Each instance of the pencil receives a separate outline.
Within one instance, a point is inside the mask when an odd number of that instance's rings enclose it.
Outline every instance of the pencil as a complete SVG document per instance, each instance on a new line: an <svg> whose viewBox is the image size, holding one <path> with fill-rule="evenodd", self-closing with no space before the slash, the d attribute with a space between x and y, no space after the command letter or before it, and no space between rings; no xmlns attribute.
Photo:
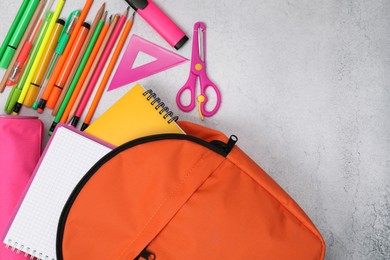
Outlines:
<svg viewBox="0 0 390 260"><path fill-rule="evenodd" d="M42 95L39 106L37 110L41 114L46 105L47 100L48 100L56 82L57 78L59 77L62 70L69 57L69 54L78 35L82 25L88 13L93 2L93 0L87 0L82 10L75 26L72 34L65 49L63 55L59 59L58 63L54 69L52 73L49 81Z"/></svg>
<svg viewBox="0 0 390 260"><path fill-rule="evenodd" d="M84 111L90 97L95 87L102 72L110 54L113 48L124 25L128 14L129 8L122 14L109 40L95 71L94 72L91 80L81 101L71 122L71 125L76 127L79 120L81 116Z"/></svg>
<svg viewBox="0 0 390 260"><path fill-rule="evenodd" d="M17 85L22 84L23 88L17 103L12 111L17 114L20 110L26 94L27 94L28 89L33 76L38 66L42 56L43 52L44 52L57 20L63 7L65 3L65 0L59 0L55 9L54 13L53 13L46 29L47 30L42 30L44 35L42 40L40 44L38 43L35 45L40 48L37 49L37 53L32 61L31 69L29 71L26 75L26 79L24 82L20 81ZM52 12L48 12L47 16L48 15Z"/></svg>
<svg viewBox="0 0 390 260"><path fill-rule="evenodd" d="M42 13L46 0L45 1L41 1L41 2L38 6L35 13L30 22L23 36L17 49L16 50L14 55L8 68L5 73L1 82L0 83L0 92L3 92L6 86L7 81L15 64L16 60L21 52L23 47L29 38L35 38L37 31L38 30L34 30L34 26L35 27L39 28L42 23L42 19L39 19ZM36 27L36 25L38 21L38 25Z"/></svg>
<svg viewBox="0 0 390 260"><path fill-rule="evenodd" d="M99 63L104 51L118 21L119 17L119 15L115 15L110 24L109 28L97 55L91 68L82 86L79 94L72 108L71 112L69 116L71 121L74 116L75 113L78 108L88 86Z"/></svg>
<svg viewBox="0 0 390 260"><path fill-rule="evenodd" d="M89 73L98 53L108 31L109 27L109 22L104 22L104 24L101 30L100 34L92 51L90 55L83 71L75 87L67 105L59 122L64 123L68 121L68 117L74 105L76 100L78 97L84 82L86 78ZM105 19L107 13L106 11L104 18Z"/></svg>
<svg viewBox="0 0 390 260"><path fill-rule="evenodd" d="M68 90L73 79L76 74L76 72L81 65L81 61L83 58L88 46L100 20L101 19L105 9L105 4L104 2L98 11L94 19L86 39L85 40L79 55L75 63L70 74L58 99L57 103L52 112L53 117L54 115L55 117L65 97L68 93Z"/></svg>
<svg viewBox="0 0 390 260"><path fill-rule="evenodd" d="M126 25L122 33L114 52L108 66L101 82L96 93L85 119L81 128L81 131L85 130L88 127L95 112L104 90L114 68L120 54L132 27L135 13L133 13L133 14L126 24Z"/></svg>

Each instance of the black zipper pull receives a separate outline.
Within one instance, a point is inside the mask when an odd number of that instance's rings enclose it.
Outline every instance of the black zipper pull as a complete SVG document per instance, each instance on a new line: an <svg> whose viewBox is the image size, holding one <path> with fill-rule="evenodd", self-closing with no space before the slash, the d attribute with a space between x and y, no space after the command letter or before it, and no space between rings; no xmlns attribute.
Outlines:
<svg viewBox="0 0 390 260"><path fill-rule="evenodd" d="M134 260L155 260L156 258L155 254L151 252L147 251L146 247Z"/></svg>
<svg viewBox="0 0 390 260"><path fill-rule="evenodd" d="M227 143L227 148L226 146L227 153L231 153L230 152L233 148L235 144L238 140L237 136L233 135L232 134L229 138L228 142Z"/></svg>
<svg viewBox="0 0 390 260"><path fill-rule="evenodd" d="M213 144L216 147L222 152L219 153L226 157L231 151L233 148L235 144L238 140L237 136L233 135L231 135L227 143L225 143L219 140L214 140L209 143Z"/></svg>

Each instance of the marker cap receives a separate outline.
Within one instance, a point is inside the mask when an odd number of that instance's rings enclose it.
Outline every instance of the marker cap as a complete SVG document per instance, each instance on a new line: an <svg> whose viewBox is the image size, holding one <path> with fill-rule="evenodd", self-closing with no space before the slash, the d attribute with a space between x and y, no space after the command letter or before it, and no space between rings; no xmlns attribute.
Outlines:
<svg viewBox="0 0 390 260"><path fill-rule="evenodd" d="M23 105L27 107L32 107L34 103L35 99L35 97L37 97L39 93L40 88L34 84L30 84L29 91L29 95L26 95L26 97L24 101L23 100ZM36 110L37 108L38 107L34 108Z"/></svg>
<svg viewBox="0 0 390 260"><path fill-rule="evenodd" d="M9 46L8 46L0 62L0 67L3 68L7 69L16 51L17 50L13 48Z"/></svg>

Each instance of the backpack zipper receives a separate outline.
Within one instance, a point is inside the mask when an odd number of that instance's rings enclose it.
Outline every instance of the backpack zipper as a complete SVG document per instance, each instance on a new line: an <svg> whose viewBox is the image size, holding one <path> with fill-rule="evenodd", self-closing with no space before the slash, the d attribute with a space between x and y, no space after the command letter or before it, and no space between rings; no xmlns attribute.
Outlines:
<svg viewBox="0 0 390 260"><path fill-rule="evenodd" d="M156 258L155 254L151 252L147 251L146 247L134 260L155 260Z"/></svg>
<svg viewBox="0 0 390 260"><path fill-rule="evenodd" d="M139 138L128 142L114 149L104 156L86 173L73 190L66 203L61 214L57 230L56 245L56 249L57 259L63 260L62 249L62 243L65 224L69 211L78 195L82 189L94 174L102 165L121 152L138 145L155 141L166 140L187 140L203 146L219 154L226 158L233 148L238 139L235 135L231 135L227 143L225 143L219 140L214 140L210 142L207 142L199 138L193 136L182 134L159 134ZM155 254L148 252L145 248L135 260L142 259L142 257L149 260L149 258L145 258L142 254L146 255L152 260L156 258Z"/></svg>

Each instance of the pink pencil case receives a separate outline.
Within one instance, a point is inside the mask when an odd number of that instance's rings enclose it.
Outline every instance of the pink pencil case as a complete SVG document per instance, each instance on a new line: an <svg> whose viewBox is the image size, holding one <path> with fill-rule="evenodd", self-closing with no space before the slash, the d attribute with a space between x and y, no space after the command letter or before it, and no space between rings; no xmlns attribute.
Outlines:
<svg viewBox="0 0 390 260"><path fill-rule="evenodd" d="M41 153L42 146L43 124L37 117L17 116L0 116L0 237L1 243L13 219L15 211L18 206L19 201L38 161ZM0 259L15 260L22 259L26 259L23 254L17 254L10 249L6 249L4 244L0 243Z"/></svg>

